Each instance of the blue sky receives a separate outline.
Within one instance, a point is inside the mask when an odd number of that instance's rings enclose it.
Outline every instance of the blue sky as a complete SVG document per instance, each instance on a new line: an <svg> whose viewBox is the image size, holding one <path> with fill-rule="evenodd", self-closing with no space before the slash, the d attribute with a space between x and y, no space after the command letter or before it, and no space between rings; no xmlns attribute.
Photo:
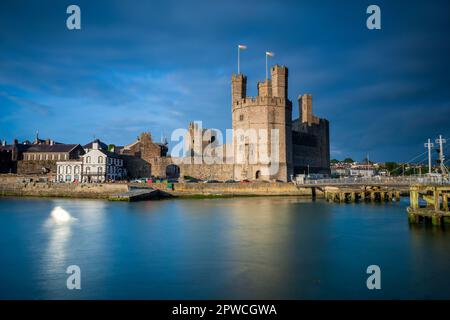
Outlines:
<svg viewBox="0 0 450 320"><path fill-rule="evenodd" d="M68 143L86 143L95 136L106 142L120 145L130 143L143 131L150 131L157 141L163 132L168 137L174 128L186 128L190 120L203 120L204 126L224 130L230 127L230 76L236 69L236 44L246 44L249 48L241 54L241 69L248 77L248 95L256 95L256 82L265 77L264 51L271 50L277 55L270 62L286 65L289 69L289 96L294 104L294 116L298 116L297 95L305 93L313 93L313 109L317 115L330 120L332 157L341 158L351 156L360 161L368 152L371 159L379 161L405 161L424 151L423 144L428 137L435 138L439 133L450 138L448 121L450 116L450 16L450 3L446 1L233 1L208 0L172 1L31 1L2 1L0 13L0 139L32 139L38 129L41 137ZM82 30L70 31L66 28L66 7L71 4L80 5L82 14ZM374 31L366 28L366 7L374 3L381 7L382 29Z"/></svg>

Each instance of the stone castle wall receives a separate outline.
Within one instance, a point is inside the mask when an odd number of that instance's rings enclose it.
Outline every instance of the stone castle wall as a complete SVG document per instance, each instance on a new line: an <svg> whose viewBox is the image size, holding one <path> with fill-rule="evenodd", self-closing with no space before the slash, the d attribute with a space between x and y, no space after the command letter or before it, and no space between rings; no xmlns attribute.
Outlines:
<svg viewBox="0 0 450 320"><path fill-rule="evenodd" d="M294 174L307 174L309 165L309 173L317 173L330 174L329 130L329 124L327 120L321 119L318 124L313 124L303 123L298 120L293 122L293 158Z"/></svg>
<svg viewBox="0 0 450 320"><path fill-rule="evenodd" d="M45 168L50 171L51 174L56 174L57 167L56 166L56 161L54 160L20 160L18 161L17 162L17 173L20 174L40 174L43 172L43 168Z"/></svg>

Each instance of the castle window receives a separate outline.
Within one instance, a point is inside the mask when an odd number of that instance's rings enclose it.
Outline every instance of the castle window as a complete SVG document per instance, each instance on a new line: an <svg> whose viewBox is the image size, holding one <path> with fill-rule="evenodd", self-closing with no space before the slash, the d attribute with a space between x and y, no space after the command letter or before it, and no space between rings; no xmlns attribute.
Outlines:
<svg viewBox="0 0 450 320"><path fill-rule="evenodd" d="M239 121L243 121L244 120L244 116L242 113L239 117Z"/></svg>

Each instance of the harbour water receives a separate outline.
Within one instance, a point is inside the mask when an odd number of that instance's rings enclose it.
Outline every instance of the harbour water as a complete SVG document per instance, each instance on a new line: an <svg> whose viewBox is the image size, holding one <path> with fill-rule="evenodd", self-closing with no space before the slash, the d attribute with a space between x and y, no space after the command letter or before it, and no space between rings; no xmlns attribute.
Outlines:
<svg viewBox="0 0 450 320"><path fill-rule="evenodd" d="M406 214L407 198L397 203L381 203L338 204L288 197L172 200L123 203L93 200L18 198L0 198L0 299L381 299L450 298L450 231L441 228L409 225ZM378 265L381 269L381 290L368 290L366 284L368 265ZM66 268L71 265L78 265L81 270L81 290L68 290ZM71 214L69 221L57 221L50 215L56 209Z"/></svg>

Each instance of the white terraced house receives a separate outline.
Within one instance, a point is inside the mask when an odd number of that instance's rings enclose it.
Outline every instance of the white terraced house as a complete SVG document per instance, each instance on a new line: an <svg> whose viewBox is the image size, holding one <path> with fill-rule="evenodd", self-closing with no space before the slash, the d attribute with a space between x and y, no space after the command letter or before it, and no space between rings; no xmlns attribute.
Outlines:
<svg viewBox="0 0 450 320"><path fill-rule="evenodd" d="M80 161L57 161L57 180L60 182L73 182L77 181L84 182L102 182L119 180L125 178L126 178L126 171L123 166L123 159L121 159L119 155L99 148L100 147L98 142L92 142L92 149L82 156Z"/></svg>
<svg viewBox="0 0 450 320"><path fill-rule="evenodd" d="M104 182L110 180L119 180L126 177L126 173L123 167L123 161L118 154L113 153L99 148L100 147L98 142L92 142L92 149L81 157L83 161L83 182Z"/></svg>

